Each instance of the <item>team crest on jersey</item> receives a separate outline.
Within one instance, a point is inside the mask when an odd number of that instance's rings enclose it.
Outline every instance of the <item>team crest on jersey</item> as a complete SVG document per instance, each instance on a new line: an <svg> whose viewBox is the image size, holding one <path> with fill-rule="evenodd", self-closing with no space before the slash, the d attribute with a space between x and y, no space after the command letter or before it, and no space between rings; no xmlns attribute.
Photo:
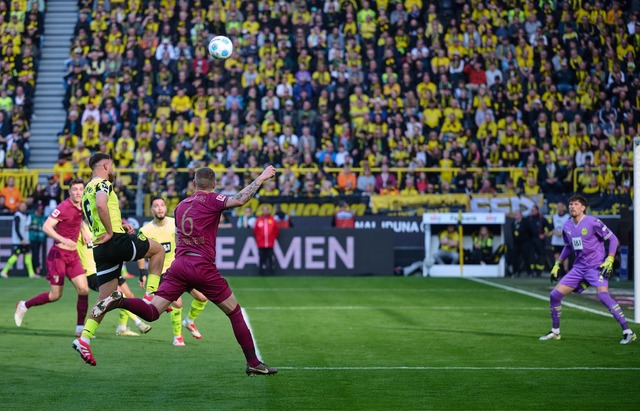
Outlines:
<svg viewBox="0 0 640 411"><path fill-rule="evenodd" d="M587 235L588 231L587 228L582 228L581 233L583 235Z"/></svg>
<svg viewBox="0 0 640 411"><path fill-rule="evenodd" d="M56 208L51 214L52 217L57 218L60 214L60 213L59 209Z"/></svg>
<svg viewBox="0 0 640 411"><path fill-rule="evenodd" d="M221 194L219 194L216 198L216 200L223 201L225 201L223 200L227 197L225 195Z"/></svg>

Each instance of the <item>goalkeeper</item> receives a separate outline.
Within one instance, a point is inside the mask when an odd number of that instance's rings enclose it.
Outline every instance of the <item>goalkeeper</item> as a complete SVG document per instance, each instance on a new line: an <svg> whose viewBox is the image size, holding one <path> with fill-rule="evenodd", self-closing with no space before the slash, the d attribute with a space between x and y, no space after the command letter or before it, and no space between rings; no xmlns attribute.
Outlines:
<svg viewBox="0 0 640 411"><path fill-rule="evenodd" d="M569 200L569 209L570 219L563 225L563 237L565 245L558 259L555 263L551 271L550 279L552 283L556 281L560 265L571 253L575 253L575 261L572 268L560 281L550 294L550 304L552 323L552 330L539 340L560 340L560 318L562 311L562 300L565 296L574 291L579 291L580 287L592 286L596 288L598 298L612 314L622 327L623 337L619 344L627 344L636 340L636 336L629 327L620 306L610 295L608 289L608 279L612 276L614 258L618 245L618 239L603 222L592 216L585 215L587 203L586 198L580 195L573 195ZM605 241L609 241L608 254L605 253Z"/></svg>

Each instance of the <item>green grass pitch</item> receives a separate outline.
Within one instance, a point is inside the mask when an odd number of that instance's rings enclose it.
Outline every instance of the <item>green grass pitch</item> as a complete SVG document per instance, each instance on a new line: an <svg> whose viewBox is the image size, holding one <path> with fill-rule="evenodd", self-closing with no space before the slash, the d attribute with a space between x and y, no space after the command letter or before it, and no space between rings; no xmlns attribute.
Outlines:
<svg viewBox="0 0 640 411"><path fill-rule="evenodd" d="M14 327L13 315L16 302L48 289L47 281L16 278L0 281L0 355L1 363L0 408L30 410L389 410L465 409L508 410L548 409L593 410L639 409L640 341L627 346L620 345L621 331L612 317L564 306L561 341L538 342L538 337L551 329L547 301L466 279L380 278L272 278L229 278L229 282L249 318L263 361L281 369L277 376L248 378L244 372L245 362L226 317L214 305L208 305L196 323L204 337L199 341L185 333L186 347L173 347L169 316L163 313L149 334L138 337L115 337L118 314L109 313L91 346L98 363L95 368L84 364L71 346L75 324L75 291L68 281L61 301L29 310L21 328ZM551 288L545 279L530 280L495 280L545 297ZM605 308L588 296L570 296L567 301L600 311ZM129 280L131 288L142 294L133 280ZM634 318L629 308L625 309L628 318ZM186 308L192 297L184 296ZM90 306L97 296L91 292Z"/></svg>

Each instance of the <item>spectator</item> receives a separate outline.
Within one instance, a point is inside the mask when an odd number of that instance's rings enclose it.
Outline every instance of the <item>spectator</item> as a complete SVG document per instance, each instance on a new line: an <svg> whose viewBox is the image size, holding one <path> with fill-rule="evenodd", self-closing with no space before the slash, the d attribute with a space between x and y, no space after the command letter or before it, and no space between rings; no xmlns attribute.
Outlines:
<svg viewBox="0 0 640 411"><path fill-rule="evenodd" d="M19 188L15 187L15 177L8 177L6 183L5 187L0 190L0 195L4 197L5 201L5 205L11 213L17 212L19 206L22 201L22 195Z"/></svg>
<svg viewBox="0 0 640 411"><path fill-rule="evenodd" d="M338 205L338 210L334 214L332 221L332 227L339 228L355 228L355 213L349 209L347 201L341 200Z"/></svg>
<svg viewBox="0 0 640 411"><path fill-rule="evenodd" d="M383 164L381 167L381 171L375 178L375 186L376 192L380 193L381 190L383 190L397 187L397 181L395 176L389 172L389 168L387 164Z"/></svg>
<svg viewBox="0 0 640 411"><path fill-rule="evenodd" d="M293 228L293 223L290 217L286 212L282 210L281 204L274 204L274 218L278 225L279 229Z"/></svg>
<svg viewBox="0 0 640 411"><path fill-rule="evenodd" d="M245 207L243 210L243 215L239 216L236 223L236 227L238 228L253 229L255 225L256 217L254 216L250 207Z"/></svg>

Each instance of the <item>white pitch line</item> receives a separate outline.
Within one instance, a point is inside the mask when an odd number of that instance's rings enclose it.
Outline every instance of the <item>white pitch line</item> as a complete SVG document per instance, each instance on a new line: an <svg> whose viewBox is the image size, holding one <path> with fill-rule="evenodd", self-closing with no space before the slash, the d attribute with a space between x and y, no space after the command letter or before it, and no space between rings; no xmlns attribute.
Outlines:
<svg viewBox="0 0 640 411"><path fill-rule="evenodd" d="M251 326L250 320L246 311L243 307L241 307L241 311L243 315L245 321L251 333L254 343L256 354L259 360L262 362L262 358L258 347L256 337L254 332Z"/></svg>
<svg viewBox="0 0 640 411"><path fill-rule="evenodd" d="M263 306L249 307L253 310L276 311L287 311L292 310L296 311L307 310L422 310L452 311L459 310L471 310L475 311L482 310L494 311L503 309L495 307L461 306L330 306L326 306L289 306L285 307L275 306ZM510 311L533 311L537 310L544 311L549 311L546 307L525 307L510 309Z"/></svg>
<svg viewBox="0 0 640 411"><path fill-rule="evenodd" d="M468 280L480 283L486 285L502 289L508 291L528 296L537 299L545 301L549 301L549 297L513 287L508 286L501 284L495 283L478 278L468 277ZM586 312L603 316L609 317L612 315L608 312L594 309L573 303L564 301L563 300L562 305L580 310ZM627 318L627 322L633 322L631 319Z"/></svg>
<svg viewBox="0 0 640 411"><path fill-rule="evenodd" d="M496 367L452 366L382 366L360 367L288 367L277 367L282 370L319 371L356 371L379 370L414 370L418 371L427 370L446 370L493 371L640 371L640 367L548 367Z"/></svg>
<svg viewBox="0 0 640 411"><path fill-rule="evenodd" d="M240 287L233 288L240 291L261 292L329 292L333 293L338 292L401 292L422 293L445 292L453 292L457 293L462 292L477 292L477 288L329 288L325 287L293 288L288 287L284 288L277 287L269 288L256 288L250 287L246 288Z"/></svg>

